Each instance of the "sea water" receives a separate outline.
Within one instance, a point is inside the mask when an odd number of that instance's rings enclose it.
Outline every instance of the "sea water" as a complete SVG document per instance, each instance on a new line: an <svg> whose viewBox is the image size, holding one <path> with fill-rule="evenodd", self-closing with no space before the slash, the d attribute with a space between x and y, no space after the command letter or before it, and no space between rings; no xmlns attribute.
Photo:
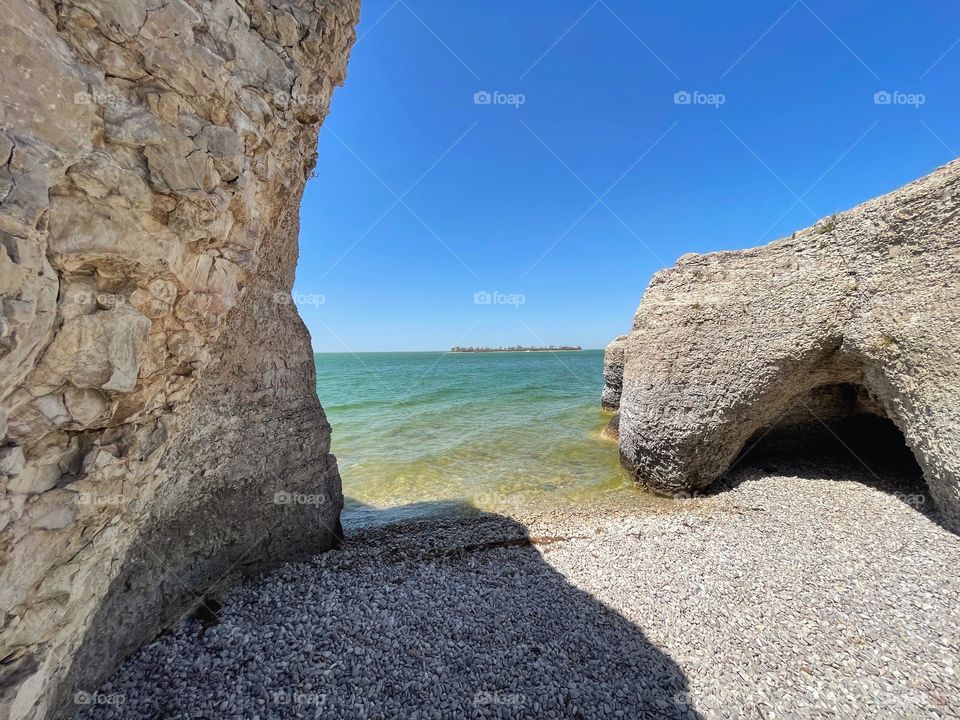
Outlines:
<svg viewBox="0 0 960 720"><path fill-rule="evenodd" d="M332 451L338 458L345 498L345 519L390 510L384 517L441 512L464 506L508 514L565 505L582 505L603 500L634 502L642 495L619 465L618 444L600 433L611 417L600 410L603 354L601 350L569 352L444 353L440 352L316 354L317 391L333 429Z"/></svg>

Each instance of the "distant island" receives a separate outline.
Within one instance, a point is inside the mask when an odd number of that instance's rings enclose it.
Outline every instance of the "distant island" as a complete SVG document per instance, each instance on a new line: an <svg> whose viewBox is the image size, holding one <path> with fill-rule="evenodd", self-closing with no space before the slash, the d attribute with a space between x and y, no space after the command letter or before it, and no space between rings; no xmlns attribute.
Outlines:
<svg viewBox="0 0 960 720"><path fill-rule="evenodd" d="M554 346L532 347L516 346L492 348L486 347L463 347L457 346L452 348L450 352L455 353L482 353L505 352L544 352L567 351L582 351L582 346Z"/></svg>

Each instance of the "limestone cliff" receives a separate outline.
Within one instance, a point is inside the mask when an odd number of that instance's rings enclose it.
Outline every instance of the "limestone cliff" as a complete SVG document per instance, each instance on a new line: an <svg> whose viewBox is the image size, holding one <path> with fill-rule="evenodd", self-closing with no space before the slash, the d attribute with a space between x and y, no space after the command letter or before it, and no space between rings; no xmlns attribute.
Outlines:
<svg viewBox="0 0 960 720"><path fill-rule="evenodd" d="M359 0L9 0L0 21L0 360L0 718L40 718L72 713L72 692L93 687L124 654L239 575L335 544L342 498L335 460L329 453L330 430L317 397L309 338L289 297L296 262L299 200L315 160L317 132L335 87L343 81Z"/></svg>
<svg viewBox="0 0 960 720"><path fill-rule="evenodd" d="M608 347L605 406L619 393L619 441L622 461L640 482L662 493L684 492L705 487L724 473L752 437L773 425L796 421L799 413L809 421L857 413L882 414L897 424L923 470L932 495L947 523L960 531L960 232L960 161L955 161L924 178L782 240L756 249L682 257L674 268L656 273L641 302L629 337Z"/></svg>

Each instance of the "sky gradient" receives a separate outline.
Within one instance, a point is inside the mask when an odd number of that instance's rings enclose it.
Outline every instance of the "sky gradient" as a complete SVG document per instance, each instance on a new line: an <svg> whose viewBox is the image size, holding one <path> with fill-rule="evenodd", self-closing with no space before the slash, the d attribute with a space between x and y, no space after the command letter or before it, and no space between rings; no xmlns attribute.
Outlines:
<svg viewBox="0 0 960 720"><path fill-rule="evenodd" d="M536 1L365 0L345 86L337 90L320 138L316 177L308 183L301 211L300 254L294 296L318 352L447 349L454 345L575 344L598 349L627 328L651 275L686 253L743 248L769 242L908 182L955 158L960 146L960 6L945 1L906 3L859 0L838 4L826 0L714 2Z"/></svg>

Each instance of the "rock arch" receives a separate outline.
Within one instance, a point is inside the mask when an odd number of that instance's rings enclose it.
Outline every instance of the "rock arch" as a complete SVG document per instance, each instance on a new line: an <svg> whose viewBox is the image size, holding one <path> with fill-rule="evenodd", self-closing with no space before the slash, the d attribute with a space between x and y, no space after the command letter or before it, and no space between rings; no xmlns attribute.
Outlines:
<svg viewBox="0 0 960 720"><path fill-rule="evenodd" d="M300 0L293 2L210 0L11 0L0 18L4 70L0 86L0 594L0 718L40 718L72 713L71 692L92 687L130 650L195 603L199 595L252 571L329 547L337 541L342 500L336 463L329 451L330 430L316 394L310 339L289 297L296 262L299 203L334 87L343 82L359 0Z"/></svg>
<svg viewBox="0 0 960 720"><path fill-rule="evenodd" d="M619 384L619 436L622 461L638 481L659 492L691 491L709 485L725 472L746 442L758 430L773 423L817 388L845 383L864 387L870 407L890 418L898 426L922 468L930 491L948 525L960 530L960 311L960 161L955 161L920 180L767 246L743 251L683 256L675 267L655 274L635 315L631 334L608 347L608 367L618 367L617 355L623 355L622 376L608 379L605 398L615 396ZM821 408L827 413L843 409L835 405Z"/></svg>

